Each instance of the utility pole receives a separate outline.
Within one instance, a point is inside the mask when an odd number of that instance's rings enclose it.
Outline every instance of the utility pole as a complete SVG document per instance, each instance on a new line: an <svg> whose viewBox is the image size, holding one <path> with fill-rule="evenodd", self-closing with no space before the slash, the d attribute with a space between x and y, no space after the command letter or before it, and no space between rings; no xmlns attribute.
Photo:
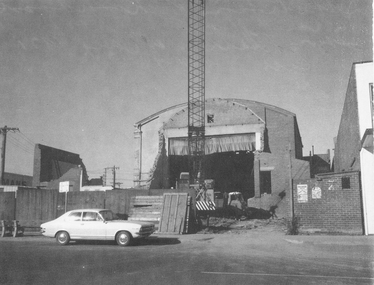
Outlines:
<svg viewBox="0 0 374 285"><path fill-rule="evenodd" d="M291 220L293 223L294 215L294 193L293 186L292 169L292 152L291 145L290 142L288 147L289 157L289 179L291 202Z"/></svg>
<svg viewBox="0 0 374 285"><path fill-rule="evenodd" d="M107 169L110 169L110 167L106 167L108 168L104 168L103 182L103 186L106 186L107 184Z"/></svg>
<svg viewBox="0 0 374 285"><path fill-rule="evenodd" d="M6 142L7 132L11 131L15 132L20 130L17 128L9 128L6 126L2 127L4 128L0 128L0 132L2 139L1 149L0 164L0 182L3 186L4 182L5 163L5 158Z"/></svg>
<svg viewBox="0 0 374 285"><path fill-rule="evenodd" d="M113 174L113 191L115 189L116 185L116 169L119 169L119 167L117 167L113 166L112 170Z"/></svg>
<svg viewBox="0 0 374 285"><path fill-rule="evenodd" d="M113 178L113 183L112 185L114 190L116 186L116 185L121 183L116 183L116 169L119 169L119 167L112 166L114 167L108 167L104 169L105 171L104 175L104 179L103 183L105 187L106 186L107 174L107 170L110 169L112 170Z"/></svg>
<svg viewBox="0 0 374 285"><path fill-rule="evenodd" d="M5 156L6 138L6 134L10 131L14 132L20 130L17 128L8 128L6 125L4 128L0 128L0 132L2 140L1 147L1 153L0 162L1 160L0 167L0 183L3 184L4 184L4 180L5 164Z"/></svg>

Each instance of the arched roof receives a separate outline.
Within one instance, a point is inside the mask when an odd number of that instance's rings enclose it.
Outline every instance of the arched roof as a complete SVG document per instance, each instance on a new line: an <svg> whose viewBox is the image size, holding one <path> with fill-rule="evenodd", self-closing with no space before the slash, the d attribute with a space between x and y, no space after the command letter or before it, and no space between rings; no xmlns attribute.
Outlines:
<svg viewBox="0 0 374 285"><path fill-rule="evenodd" d="M252 100L243 99L227 98L209 98L205 100L207 104L212 105L216 102L225 102L231 104L237 104L237 106L241 106L244 108L248 108L250 112L251 112L262 121L266 121L264 109L272 110L287 116L295 116L295 114L284 109L268 104ZM135 127L136 126L142 125L157 118L162 114L170 111L174 109L176 110L181 109L186 109L188 104L186 101L185 103L179 104L166 108L151 115L135 123ZM177 113L175 113L171 116L173 116Z"/></svg>

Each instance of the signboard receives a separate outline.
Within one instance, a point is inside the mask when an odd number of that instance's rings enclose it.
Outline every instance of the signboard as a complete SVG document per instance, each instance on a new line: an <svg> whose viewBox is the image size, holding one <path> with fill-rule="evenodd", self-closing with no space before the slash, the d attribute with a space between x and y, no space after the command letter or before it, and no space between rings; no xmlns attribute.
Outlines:
<svg viewBox="0 0 374 285"><path fill-rule="evenodd" d="M60 182L59 185L59 191L60 193L69 192L69 188L70 182L68 181L63 181L65 182Z"/></svg>
<svg viewBox="0 0 374 285"><path fill-rule="evenodd" d="M320 187L316 186L312 188L312 199L321 199L321 196L322 192Z"/></svg>
<svg viewBox="0 0 374 285"><path fill-rule="evenodd" d="M306 184L298 184L297 187L297 201L300 203L304 203L308 202L308 185Z"/></svg>

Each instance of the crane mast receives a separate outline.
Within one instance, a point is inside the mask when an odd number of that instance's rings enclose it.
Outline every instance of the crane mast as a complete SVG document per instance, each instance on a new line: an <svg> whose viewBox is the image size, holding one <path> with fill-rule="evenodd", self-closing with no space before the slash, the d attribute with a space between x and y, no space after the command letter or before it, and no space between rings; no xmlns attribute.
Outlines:
<svg viewBox="0 0 374 285"><path fill-rule="evenodd" d="M205 0L188 0L188 153L189 163L190 183L193 184L197 183L201 184L204 179L204 167L203 165L205 153Z"/></svg>

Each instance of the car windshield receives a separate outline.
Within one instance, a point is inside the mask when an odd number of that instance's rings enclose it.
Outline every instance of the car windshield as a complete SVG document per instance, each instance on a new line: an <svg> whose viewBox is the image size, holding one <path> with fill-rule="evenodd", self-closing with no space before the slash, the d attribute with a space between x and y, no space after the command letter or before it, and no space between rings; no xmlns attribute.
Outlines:
<svg viewBox="0 0 374 285"><path fill-rule="evenodd" d="M107 211L101 211L99 212L104 219L106 221L110 221L115 219L114 215L113 214L110 210L105 210Z"/></svg>

